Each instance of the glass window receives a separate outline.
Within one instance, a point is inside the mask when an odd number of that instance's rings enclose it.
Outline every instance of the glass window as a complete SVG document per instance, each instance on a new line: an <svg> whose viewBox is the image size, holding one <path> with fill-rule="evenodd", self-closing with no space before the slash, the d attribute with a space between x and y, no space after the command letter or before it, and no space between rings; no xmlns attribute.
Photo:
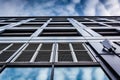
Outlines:
<svg viewBox="0 0 120 80"><path fill-rule="evenodd" d="M109 79L100 67L73 67L75 68L71 67L66 67L68 68L64 67L58 67L56 68L55 69L54 76L54 80L109 80Z"/></svg>
<svg viewBox="0 0 120 80"><path fill-rule="evenodd" d="M101 28L103 29L93 29L93 30L103 36L120 36L120 34L119 30L115 29L105 29Z"/></svg>
<svg viewBox="0 0 120 80"><path fill-rule="evenodd" d="M33 35L31 34L35 32L35 29L9 29L7 30L6 30L0 33L0 37L27 37Z"/></svg>
<svg viewBox="0 0 120 80"><path fill-rule="evenodd" d="M18 68L6 68L0 75L0 80L50 80L50 78L51 68L34 68L36 67L32 68L34 67L30 68L31 67L27 68L29 67L25 68L21 68L17 67Z"/></svg>
<svg viewBox="0 0 120 80"><path fill-rule="evenodd" d="M43 36L41 37L48 36L46 37L50 36L48 37L53 36L61 37L64 36L80 36L82 35L78 33L76 29L44 29L43 32L38 36Z"/></svg>
<svg viewBox="0 0 120 80"><path fill-rule="evenodd" d="M107 27L104 25L100 24L96 22L97 23L87 23L83 22L85 23L81 23L88 27Z"/></svg>

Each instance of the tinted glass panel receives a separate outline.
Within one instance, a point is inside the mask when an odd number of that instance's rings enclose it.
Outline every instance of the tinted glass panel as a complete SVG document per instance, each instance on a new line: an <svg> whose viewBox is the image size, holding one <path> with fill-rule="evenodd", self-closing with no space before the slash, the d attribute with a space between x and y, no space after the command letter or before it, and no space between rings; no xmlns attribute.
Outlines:
<svg viewBox="0 0 120 80"><path fill-rule="evenodd" d="M35 29L26 29L28 30L22 29L16 29L14 30L6 30L1 33L0 32L0 36L5 37L10 37L8 36L13 37L26 37L32 35L33 32L34 34Z"/></svg>
<svg viewBox="0 0 120 80"><path fill-rule="evenodd" d="M50 80L50 78L51 68L33 68L35 67L30 68L26 67L28 68L6 68L0 75L0 80Z"/></svg>
<svg viewBox="0 0 120 80"><path fill-rule="evenodd" d="M120 31L115 29L92 29L95 31L104 36L120 36Z"/></svg>
<svg viewBox="0 0 120 80"><path fill-rule="evenodd" d="M2 50L8 46L9 45L11 44L8 43L0 43L0 50Z"/></svg>
<svg viewBox="0 0 120 80"><path fill-rule="evenodd" d="M72 29L45 29L47 30L43 30L43 32L38 36L58 36L56 37L63 36L82 36L76 31L78 30Z"/></svg>
<svg viewBox="0 0 120 80"><path fill-rule="evenodd" d="M76 68L70 67L67 68L65 67L58 68L60 67L56 68L55 69L54 76L54 80L109 80L109 79L100 67L74 67Z"/></svg>
<svg viewBox="0 0 120 80"><path fill-rule="evenodd" d="M104 25L97 23L81 23L87 26L88 27L106 27Z"/></svg>

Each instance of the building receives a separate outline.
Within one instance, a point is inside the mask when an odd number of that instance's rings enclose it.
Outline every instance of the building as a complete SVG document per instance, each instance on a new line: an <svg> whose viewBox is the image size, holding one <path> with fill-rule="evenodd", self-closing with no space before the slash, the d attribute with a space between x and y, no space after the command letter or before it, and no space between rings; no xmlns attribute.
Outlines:
<svg viewBox="0 0 120 80"><path fill-rule="evenodd" d="M0 80L55 80L110 80L108 79L115 80L120 80L120 21L120 17L118 16L63 16L44 16L29 17L25 16L23 17L0 17L0 73ZM19 74L15 74L15 69L19 69L20 70L17 70ZM23 76L20 77L21 74L25 75L23 79ZM28 73L30 69L31 73L31 74L27 73L28 70ZM33 72L37 71L40 70L39 73ZM31 77L27 77L25 77L29 75L31 75ZM13 78L15 77L19 77L17 79ZM19 72L19 71L23 71L24 72ZM38 77L34 76L38 75Z"/></svg>

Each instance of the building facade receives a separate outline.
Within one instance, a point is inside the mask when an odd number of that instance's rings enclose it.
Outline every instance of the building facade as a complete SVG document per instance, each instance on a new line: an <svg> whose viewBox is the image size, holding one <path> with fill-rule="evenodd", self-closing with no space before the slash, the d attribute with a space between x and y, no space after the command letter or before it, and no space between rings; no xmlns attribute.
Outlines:
<svg viewBox="0 0 120 80"><path fill-rule="evenodd" d="M118 16L95 16L97 17L91 16L48 16L40 17L42 16L37 16L35 17L0 17L0 73L0 80L15 80L48 80L120 80L120 17ZM4 72L16 71L13 69L19 69L24 72L25 71L26 73L28 68L31 70L32 78L28 78L24 76L24 78L18 76L18 78L17 79L13 78L16 77L17 75L10 73L6 73ZM39 73L35 74L36 73L37 72L33 72L39 70ZM24 75L28 76L28 72ZM37 74L39 77L35 77ZM10 77L8 78L4 77L6 76ZM19 73L19 70L16 72Z"/></svg>

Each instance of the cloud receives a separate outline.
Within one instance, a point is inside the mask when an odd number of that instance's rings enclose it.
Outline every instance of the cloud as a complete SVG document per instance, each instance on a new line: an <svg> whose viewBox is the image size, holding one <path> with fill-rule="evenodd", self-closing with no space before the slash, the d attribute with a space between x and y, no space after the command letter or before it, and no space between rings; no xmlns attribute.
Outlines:
<svg viewBox="0 0 120 80"><path fill-rule="evenodd" d="M12 16L23 15L27 15L29 14L25 12L24 7L26 3L24 0L12 0L8 1L10 0L2 1L4 0L0 1L0 8L1 12L0 10L0 16Z"/></svg>
<svg viewBox="0 0 120 80"><path fill-rule="evenodd" d="M0 16L116 16L120 15L120 4L119 0L107 0L103 2L103 0L91 0L93 1L89 0L48 0L50 1L46 0L33 0L35 1L31 0L0 0Z"/></svg>
<svg viewBox="0 0 120 80"><path fill-rule="evenodd" d="M99 1L100 0L94 0L90 1L92 0L87 0L85 4L85 7L83 13L84 11L84 15L95 16L96 12L96 7Z"/></svg>
<svg viewBox="0 0 120 80"><path fill-rule="evenodd" d="M97 4L96 15L97 17L97 15L100 16L110 16L110 14L102 3L99 2L99 4Z"/></svg>
<svg viewBox="0 0 120 80"><path fill-rule="evenodd" d="M114 16L120 16L120 5L119 0L106 0L106 2L104 4L110 14Z"/></svg>

